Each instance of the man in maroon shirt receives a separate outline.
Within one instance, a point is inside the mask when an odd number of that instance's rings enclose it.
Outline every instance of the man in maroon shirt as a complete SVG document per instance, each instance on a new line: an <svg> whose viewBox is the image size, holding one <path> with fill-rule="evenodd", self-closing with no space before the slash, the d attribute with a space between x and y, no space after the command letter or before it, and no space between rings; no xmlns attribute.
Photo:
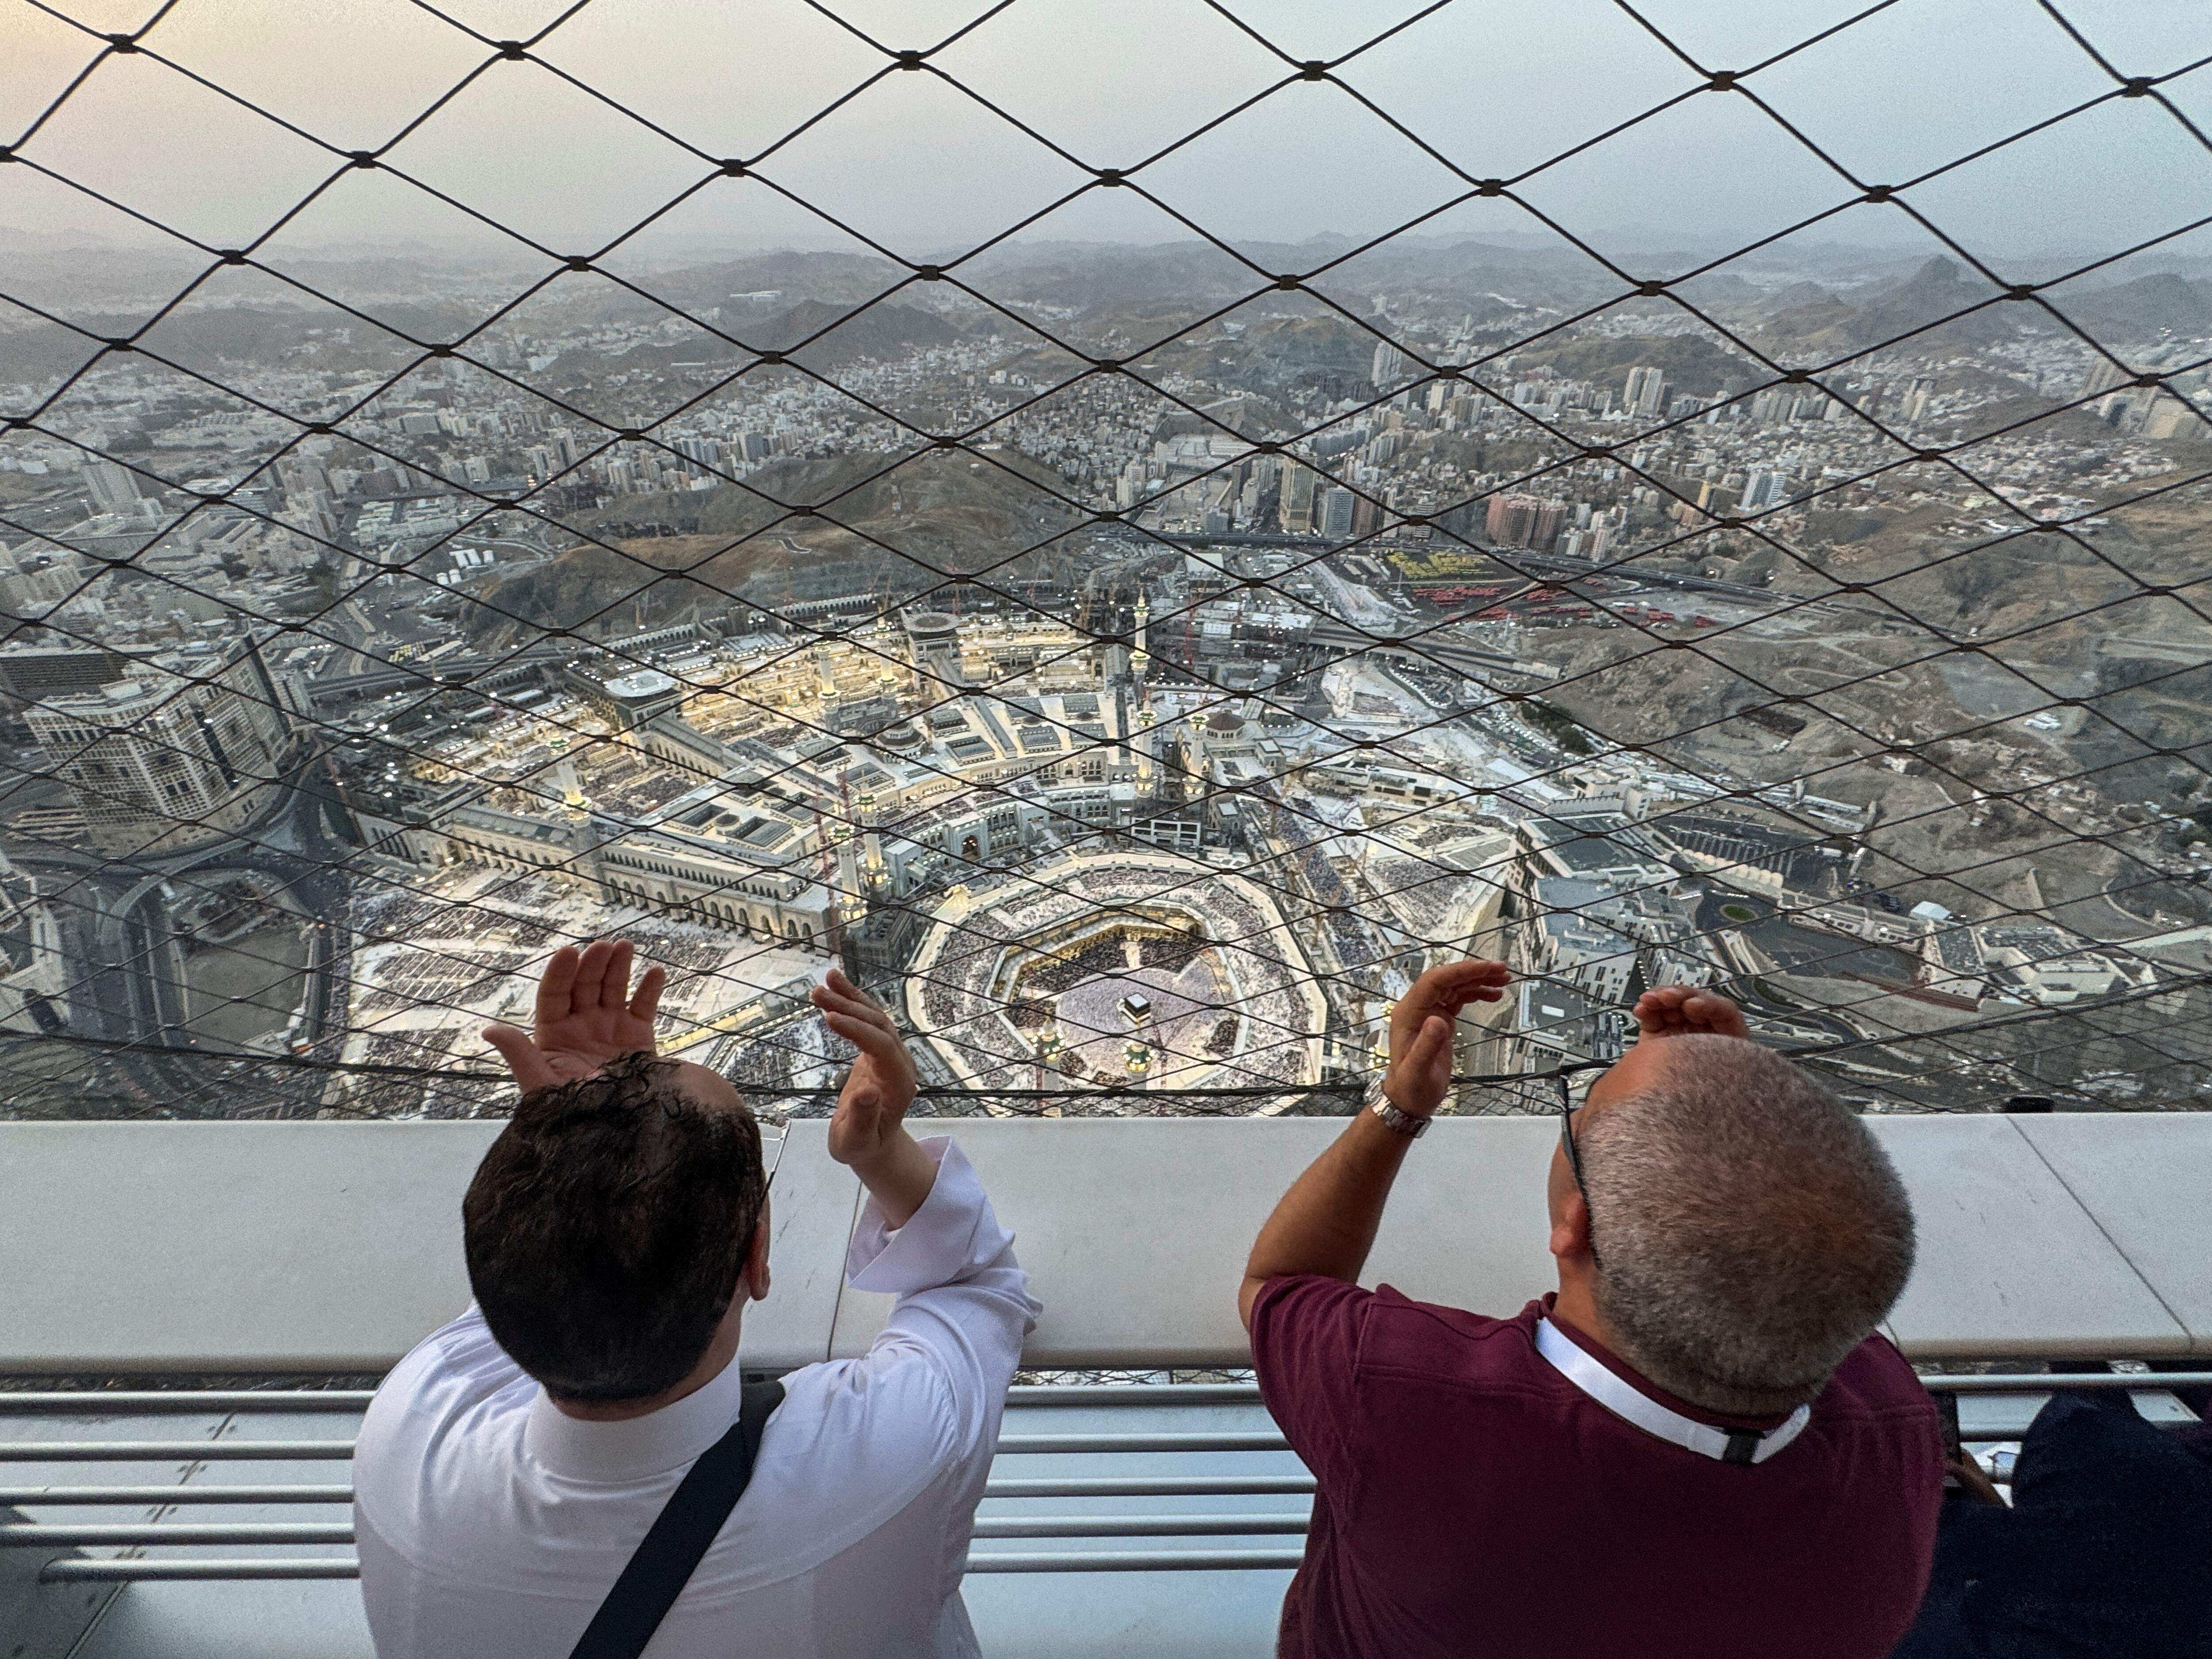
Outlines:
<svg viewBox="0 0 2212 1659"><path fill-rule="evenodd" d="M1264 1400L1318 1483L1304 1560L1285 1601L1278 1646L1285 1659L1415 1659L1542 1654L1545 1659L1883 1659L1911 1623L1927 1580L1944 1474L1936 1411L1907 1364L1875 1329L1904 1286L1913 1258L1912 1218L1894 1170L1859 1119L1809 1076L1753 1042L1735 1006L1714 994L1668 987L1641 999L1638 1042L1564 1121L1547 1189L1559 1290L1502 1319L1357 1288L1396 1170L1449 1087L1453 1020L1470 1001L1498 1000L1510 975L1500 963L1469 960L1425 973L1395 1010L1382 1091L1279 1204L1252 1251L1240 1296Z"/></svg>

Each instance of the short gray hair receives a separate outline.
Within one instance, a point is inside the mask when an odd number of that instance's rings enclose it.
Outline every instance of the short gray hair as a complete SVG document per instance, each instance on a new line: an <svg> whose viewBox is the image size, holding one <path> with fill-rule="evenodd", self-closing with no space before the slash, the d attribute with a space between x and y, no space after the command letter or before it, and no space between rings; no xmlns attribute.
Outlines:
<svg viewBox="0 0 2212 1659"><path fill-rule="evenodd" d="M1914 1218L1901 1181L1876 1139L1849 1107L1808 1073L1750 1041L1705 1034L1668 1036L1656 1082L1591 1114L1579 1134L1597 1263L1594 1299L1632 1363L1660 1387L1711 1410L1745 1414L1783 1410L1812 1399L1842 1358L1885 1318L1909 1278L1915 1255Z"/></svg>

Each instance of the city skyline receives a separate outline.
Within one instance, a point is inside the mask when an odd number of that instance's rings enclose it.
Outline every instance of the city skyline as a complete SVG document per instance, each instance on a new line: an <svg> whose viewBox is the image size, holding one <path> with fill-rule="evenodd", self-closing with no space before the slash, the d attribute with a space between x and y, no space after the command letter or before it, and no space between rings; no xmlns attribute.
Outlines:
<svg viewBox="0 0 2212 1659"><path fill-rule="evenodd" d="M1808 143L1861 181L1903 184L1995 144L1967 166L1916 187L1915 206L1954 234L2011 258L2039 246L2123 246L2204 214L2192 140L2155 102L2105 101L2113 81L2035 0L1860 6L1679 3L1636 15L1603 0L1581 0L1570 17L1466 3L1357 20L1322 6L1274 4L1253 18L1269 46L1202 4L1159 4L1139 18L1105 5L902 8L838 21L793 3L723 17L657 0L561 9L535 4L455 8L452 17L487 40L544 36L534 62L470 78L486 51L455 25L405 6L368 6L341 15L234 0L166 11L134 58L106 60L21 151L218 246L238 245L299 201L347 151L399 144L388 161L489 218L562 251L601 246L697 183L722 156L757 158L775 191L741 179L691 198L655 227L659 238L849 247L850 236L790 203L836 201L847 225L916 258L997 235L1109 167L1130 167L1171 208L1233 240L1301 241L1316 229L1360 238L1403 228L1483 178L1522 176L1531 204L1601 243L1640 224L1741 245L1849 201L1855 191ZM278 248L386 239L453 243L471 221L389 179L343 179L279 235ZM2173 76L2197 58L2183 0L2072 7L2066 20L2125 75ZM16 131L83 70L100 42L27 5L0 15L11 71L0 99ZM1188 230L1131 193L1091 190L1032 228L1063 240L1173 240ZM0 183L0 225L137 233L125 220L21 170ZM1790 138L1746 97L1697 97L1704 74L1741 70L1807 142ZM2201 128L2212 123L2212 73L2197 69L2160 89ZM1900 215L1845 213L1841 240L1916 241ZM1524 213L1480 214L1471 202L1437 230L1546 232ZM154 51L329 145L323 149L150 60ZM72 14L100 33L145 27L147 8L107 4ZM1271 88L1301 63L1347 54L1334 82ZM1968 32L2008 73L1980 76L1944 48ZM884 74L885 50L932 49L927 74ZM1466 64L1511 63L1471 97ZM1256 99L1189 149L1168 147ZM342 82L322 72L332 51L345 57ZM1045 132L1062 157L1009 123ZM418 131L410 124L467 81Z"/></svg>
<svg viewBox="0 0 2212 1659"><path fill-rule="evenodd" d="M2064 123L2069 190L2103 191L2088 217L1976 188L2005 227L2065 222L2080 255L1989 258L1919 200L1860 202L1760 246L1652 274L1523 230L1559 169L1357 250L1316 235L1341 163L1399 178L1312 120L1269 143L1324 153L1297 238L1264 241L1265 169L1214 164L1197 227L1227 241L1053 240L1061 214L950 270L863 248L685 255L681 217L647 246L515 260L302 256L338 219L313 213L198 270L36 240L0 315L0 1049L22 1109L460 1115L497 1109L472 1033L521 1011L532 965L560 941L621 931L671 970L670 1041L805 1110L839 1057L802 995L832 957L893 997L945 1109L1110 1111L1334 1111L1369 1073L1389 1006L1425 963L1471 950L1507 959L1522 988L1458 1034L1464 1075L1522 1078L1617 1054L1640 986L1714 983L1870 1110L1987 1108L2016 1094L2116 1107L2196 1102L2212 1067L2186 1027L2212 963L2212 754L2203 750L2212 288L2188 215L2206 168L2106 147L2128 189L2075 165L2106 121L2148 117L2187 140L2188 76L2130 97L2046 9L2024 7L2110 94ZM164 195L163 221L205 237L282 209L289 173L143 164L49 123L0 190L51 193L40 150ZM547 112L491 102L502 141L471 181L503 188L510 153L538 170L497 216L540 237L653 216L668 181L647 167L607 188L533 137ZM941 146L817 184L839 217L911 214L939 240L1030 185L1010 161L948 207L966 165ZM1659 118L1628 128L1670 167L1638 201L1696 240L1713 155ZM172 38L227 59L241 97L284 90L240 7ZM400 246L413 231L401 148L330 183ZM80 124L146 59L182 8L62 106ZM1831 38L1879 58L1926 9L1880 6ZM1741 9L1682 7L1678 46L1750 43ZM400 89L371 52L326 114L349 121ZM1692 78L1673 122L1731 121L1758 105ZM2019 70L2004 113L2030 125L2039 58L1999 32ZM1934 215L1912 243L1850 246L1850 225ZM1523 1091L1469 1087L1460 1110L1522 1109ZM630 43L592 68L625 100ZM1884 142L1936 142L1911 107ZM1743 149L1729 188L1771 185Z"/></svg>

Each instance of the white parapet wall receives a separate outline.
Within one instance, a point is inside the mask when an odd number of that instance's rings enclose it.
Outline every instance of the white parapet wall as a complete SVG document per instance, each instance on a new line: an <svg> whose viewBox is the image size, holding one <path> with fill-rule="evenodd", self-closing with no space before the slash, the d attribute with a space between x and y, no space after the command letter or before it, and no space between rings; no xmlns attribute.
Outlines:
<svg viewBox="0 0 2212 1659"><path fill-rule="evenodd" d="M466 1302L459 1202L497 1121L395 1123L0 1123L0 1373L379 1372ZM1921 1227L1919 1268L1893 1321L1893 1333L1915 1358L2155 1357L2212 1353L2212 1114L1872 1118L1911 1189ZM1273 1200L1342 1125L1334 1120L950 1120L913 1126L956 1135L980 1169L1047 1308L1026 1355L1033 1367L1222 1366L1249 1363L1233 1302L1246 1250ZM1409 1159L1368 1274L1417 1297L1503 1314L1551 1286L1542 1195L1557 1127L1549 1119L1443 1119ZM884 1300L842 1288L842 1249L859 1207L857 1183L824 1155L823 1124L801 1121L772 1141L775 1293L747 1317L744 1363L773 1371L864 1346L883 1318Z"/></svg>

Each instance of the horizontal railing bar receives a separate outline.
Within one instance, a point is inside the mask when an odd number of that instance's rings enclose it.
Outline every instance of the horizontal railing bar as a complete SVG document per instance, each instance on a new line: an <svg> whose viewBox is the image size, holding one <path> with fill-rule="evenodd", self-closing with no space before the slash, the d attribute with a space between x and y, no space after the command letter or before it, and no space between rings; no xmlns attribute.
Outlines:
<svg viewBox="0 0 2212 1659"><path fill-rule="evenodd" d="M252 1580L357 1579L359 1565L353 1559L291 1559L119 1560L60 1559L45 1565L39 1576L42 1583ZM1237 1551L990 1553L970 1555L966 1568L971 1573L1094 1571L1293 1571L1303 1560L1302 1550L1242 1550Z"/></svg>
<svg viewBox="0 0 2212 1659"><path fill-rule="evenodd" d="M273 1522L205 1524L161 1522L148 1524L0 1523L0 1548L143 1547L197 1546L351 1544L355 1539L350 1522L313 1524ZM1301 1512L1268 1515L1078 1516L982 1518L975 1522L973 1536L981 1539L1224 1536L1304 1534L1310 1517Z"/></svg>
<svg viewBox="0 0 2212 1659"><path fill-rule="evenodd" d="M351 1523L240 1522L219 1524L162 1523L133 1525L115 1523L72 1524L22 1523L0 1524L0 1548L239 1545L351 1544L355 1538Z"/></svg>
<svg viewBox="0 0 2212 1659"><path fill-rule="evenodd" d="M1317 1487L1313 1476L1303 1474L1252 1474L1241 1476L1145 1477L1108 1477L1086 1480L1014 1479L989 1480L985 1488L985 1498L1028 1498L1103 1497L1310 1495Z"/></svg>
<svg viewBox="0 0 2212 1659"><path fill-rule="evenodd" d="M0 1393L0 1413L98 1417L167 1413L351 1413L365 1411L374 1395L369 1390L70 1391ZM1261 1396L1255 1383L1197 1383L1192 1384L1023 1385L1008 1390L1009 1407L1108 1407L1197 1404L1257 1403ZM2039 1392L2058 1389L2124 1389L2136 1391L2212 1387L2212 1370L2164 1372L1923 1374L1919 1380L1933 1393Z"/></svg>
<svg viewBox="0 0 2212 1659"><path fill-rule="evenodd" d="M0 1505L16 1507L91 1505L184 1506L231 1504L350 1504L354 1488L346 1485L137 1486L42 1486L0 1488ZM1314 1478L1304 1474L1252 1474L1239 1476L1103 1477L1086 1480L1014 1479L988 1481L985 1498L1022 1499L1094 1497L1125 1497L1307 1495L1316 1490Z"/></svg>
<svg viewBox="0 0 2212 1659"><path fill-rule="evenodd" d="M2212 1387L2212 1370L2181 1372L2057 1374L2017 1373L1981 1376L1960 1375L1922 1376L1921 1382L1930 1392L1955 1394L2045 1392L2059 1389L2122 1389L2137 1392L2156 1392L2172 1389Z"/></svg>
<svg viewBox="0 0 2212 1659"><path fill-rule="evenodd" d="M368 1411L373 1389L33 1389L0 1395L0 1410L58 1416L133 1416L212 1411ZM1255 1382L1025 1382L1006 1390L1008 1407L1120 1407L1137 1405L1257 1405L1260 1388Z"/></svg>
<svg viewBox="0 0 2212 1659"><path fill-rule="evenodd" d="M46 1563L38 1574L40 1583L325 1579L350 1579L359 1577L358 1560L349 1558L312 1558L232 1559L216 1558L196 1560L100 1560L67 1558Z"/></svg>
<svg viewBox="0 0 2212 1659"><path fill-rule="evenodd" d="M70 1441L0 1443L0 1462L277 1461L343 1461L352 1456L353 1442L331 1440L249 1440L237 1438L202 1441ZM1289 1449L1281 1434L1271 1431L1150 1434L1016 1434L1002 1436L997 1451L1006 1455L1094 1454L1268 1452ZM1930 1379L1944 1392L1960 1394L2048 1392L2083 1384L2145 1393L2162 1392L2172 1387L2212 1386L2212 1375L2187 1374L2099 1376L2090 1378L2040 1376Z"/></svg>
<svg viewBox="0 0 2212 1659"><path fill-rule="evenodd" d="M141 1461L150 1462L345 1459L352 1455L352 1441L258 1441L230 1439L203 1441L80 1441L0 1443L0 1462ZM1276 1451L1288 1449L1279 1432L1256 1431L1212 1433L1014 1435L1002 1436L998 1450L1007 1455L1096 1453Z"/></svg>
<svg viewBox="0 0 2212 1659"><path fill-rule="evenodd" d="M155 1486L0 1487L0 1506L133 1505L182 1505L239 1504L350 1504L355 1492L349 1485L300 1485L183 1486Z"/></svg>
<svg viewBox="0 0 2212 1659"><path fill-rule="evenodd" d="M0 1393L0 1413L111 1415L210 1413L359 1413L368 1409L374 1390L63 1390ZM1109 1407L1257 1402L1261 1396L1255 1382L1135 1383L1017 1385L1007 1391L1010 1407Z"/></svg>
<svg viewBox="0 0 2212 1659"><path fill-rule="evenodd" d="M1256 1382L1157 1384L1153 1383L1020 1385L1009 1389L1006 1402L1010 1408L1029 1407L1127 1407L1187 1404L1257 1403L1261 1396Z"/></svg>
<svg viewBox="0 0 2212 1659"><path fill-rule="evenodd" d="M970 1554L966 1571L970 1573L1125 1572L1170 1571L1295 1571L1303 1562L1303 1550L1262 1550L1138 1552L990 1553Z"/></svg>
<svg viewBox="0 0 2212 1659"><path fill-rule="evenodd" d="M972 1535L980 1539L1255 1535L1274 1534L1304 1534L1310 1517L1303 1511L1267 1515L1119 1516L1015 1517L978 1517Z"/></svg>
<svg viewBox="0 0 2212 1659"><path fill-rule="evenodd" d="M373 1390L194 1390L70 1391L0 1393L0 1413L77 1415L129 1415L268 1412L358 1413L366 1410L373 1396Z"/></svg>
<svg viewBox="0 0 2212 1659"><path fill-rule="evenodd" d="M1289 1448L1281 1433L1272 1431L1143 1434L1002 1434L997 1449L1000 1454L1016 1455L1091 1453L1285 1451Z"/></svg>
<svg viewBox="0 0 2212 1659"><path fill-rule="evenodd" d="M232 1438L201 1441L72 1441L0 1443L0 1462L81 1462L85 1461L170 1462L217 1461L346 1461L354 1455L352 1440L252 1440Z"/></svg>

